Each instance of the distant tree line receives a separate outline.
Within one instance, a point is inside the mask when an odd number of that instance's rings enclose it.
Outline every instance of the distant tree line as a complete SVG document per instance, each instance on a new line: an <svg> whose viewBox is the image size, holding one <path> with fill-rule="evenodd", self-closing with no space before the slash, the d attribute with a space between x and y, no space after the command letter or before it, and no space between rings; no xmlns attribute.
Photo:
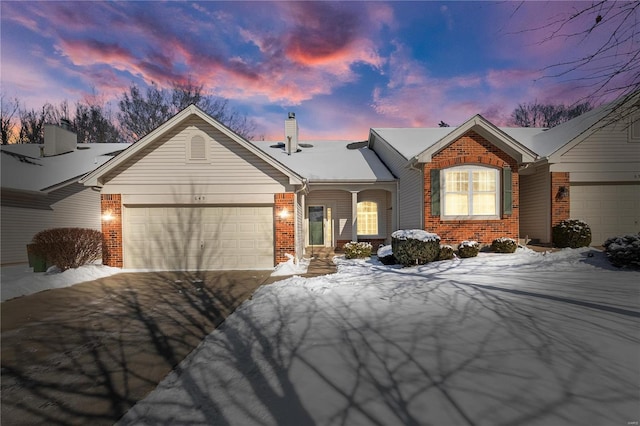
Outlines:
<svg viewBox="0 0 640 426"><path fill-rule="evenodd" d="M2 94L0 114L0 135L2 144L17 143L42 143L44 136L44 124L67 125L78 135L78 143L135 142L162 124L174 115L189 105L194 104L241 136L251 140L256 125L244 115L231 108L227 99L205 94L202 86L189 82L180 84L175 82L170 89L161 89L154 82L144 90L133 84L117 99L117 112L107 103L95 96L77 102L71 107L66 100L57 106L47 103L38 109L21 108L18 98L7 99Z"/></svg>
<svg viewBox="0 0 640 426"><path fill-rule="evenodd" d="M511 113L512 124L521 127L540 127L551 128L570 120L593 109L592 105L588 102L581 103L573 106L568 107L564 105L542 104L535 102L531 103L519 104L517 108Z"/></svg>

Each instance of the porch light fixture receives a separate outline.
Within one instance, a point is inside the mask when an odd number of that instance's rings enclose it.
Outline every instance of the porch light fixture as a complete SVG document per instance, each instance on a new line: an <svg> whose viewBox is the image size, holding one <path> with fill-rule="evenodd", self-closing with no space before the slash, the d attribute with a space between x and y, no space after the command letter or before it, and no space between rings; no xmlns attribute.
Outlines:
<svg viewBox="0 0 640 426"><path fill-rule="evenodd" d="M286 219L289 215L289 213L287 209L285 208L283 208L279 213L278 215L280 219Z"/></svg>
<svg viewBox="0 0 640 426"><path fill-rule="evenodd" d="M114 220L114 217L111 211L109 210L104 213L101 218L102 218L103 221L108 222Z"/></svg>
<svg viewBox="0 0 640 426"><path fill-rule="evenodd" d="M565 186L560 186L557 192L556 197L556 201L561 200L568 197L569 195L569 188Z"/></svg>

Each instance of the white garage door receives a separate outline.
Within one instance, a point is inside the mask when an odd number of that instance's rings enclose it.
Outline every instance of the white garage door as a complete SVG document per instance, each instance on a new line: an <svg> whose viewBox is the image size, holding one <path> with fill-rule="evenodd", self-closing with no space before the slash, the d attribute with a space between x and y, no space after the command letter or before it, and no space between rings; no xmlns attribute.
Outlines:
<svg viewBox="0 0 640 426"><path fill-rule="evenodd" d="M170 270L219 270L242 269L268 269L274 266L273 207L151 207L125 206L124 213L123 246L124 268L148 268Z"/></svg>
<svg viewBox="0 0 640 426"><path fill-rule="evenodd" d="M572 182L570 190L570 202L571 218L584 220L592 229L592 245L600 245L608 238L629 233L636 233L640 231L640 185L580 185Z"/></svg>

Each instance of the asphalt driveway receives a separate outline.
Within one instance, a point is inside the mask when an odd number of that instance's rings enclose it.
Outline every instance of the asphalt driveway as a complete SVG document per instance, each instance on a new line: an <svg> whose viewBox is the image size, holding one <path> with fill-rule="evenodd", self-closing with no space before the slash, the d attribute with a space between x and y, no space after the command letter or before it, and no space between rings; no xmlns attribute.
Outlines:
<svg viewBox="0 0 640 426"><path fill-rule="evenodd" d="M124 273L67 288L51 290L5 302L1 306L1 420L3 425L34 424L112 424L156 386L167 374L260 285L271 281L268 271Z"/></svg>

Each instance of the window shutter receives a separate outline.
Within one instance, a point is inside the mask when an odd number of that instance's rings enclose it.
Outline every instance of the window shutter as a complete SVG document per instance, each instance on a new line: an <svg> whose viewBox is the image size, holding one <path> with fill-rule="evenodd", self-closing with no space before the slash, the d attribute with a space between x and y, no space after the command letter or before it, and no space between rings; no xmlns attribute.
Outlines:
<svg viewBox="0 0 640 426"><path fill-rule="evenodd" d="M430 169L431 185L431 215L436 216L440 216L441 212L440 207L440 169Z"/></svg>
<svg viewBox="0 0 640 426"><path fill-rule="evenodd" d="M508 215L512 215L512 206L513 202L512 195L512 172L510 168L503 168L503 214Z"/></svg>

